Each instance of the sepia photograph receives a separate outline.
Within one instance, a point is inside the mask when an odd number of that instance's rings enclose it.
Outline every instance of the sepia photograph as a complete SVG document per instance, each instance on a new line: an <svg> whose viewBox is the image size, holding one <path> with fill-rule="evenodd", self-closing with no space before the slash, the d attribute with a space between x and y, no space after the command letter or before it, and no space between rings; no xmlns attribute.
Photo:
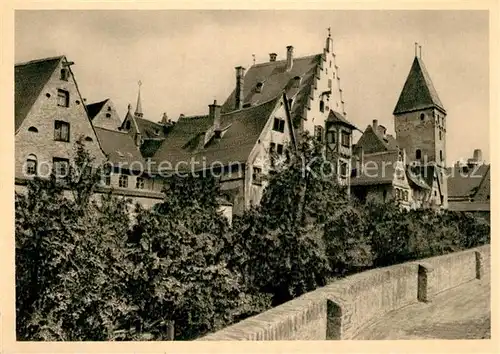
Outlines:
<svg viewBox="0 0 500 354"><path fill-rule="evenodd" d="M15 323L16 342L204 341L491 340L490 194L492 157L490 153L490 12L486 10L208 10L17 9L14 14L14 125Z"/></svg>

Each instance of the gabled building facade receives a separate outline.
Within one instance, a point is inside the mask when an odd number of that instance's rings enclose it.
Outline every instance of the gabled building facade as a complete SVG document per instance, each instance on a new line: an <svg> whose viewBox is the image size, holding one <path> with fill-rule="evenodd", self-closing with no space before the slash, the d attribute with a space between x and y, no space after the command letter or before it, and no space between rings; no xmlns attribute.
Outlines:
<svg viewBox="0 0 500 354"><path fill-rule="evenodd" d="M91 120L94 127L98 127L103 128L109 130L119 130L121 124L121 120L117 112L114 104L111 99L105 99L105 100L86 105L88 115Z"/></svg>
<svg viewBox="0 0 500 354"><path fill-rule="evenodd" d="M288 148L295 148L295 138L287 100L285 94L260 104L222 114L222 107L215 102L209 106L209 114L204 116L182 117L177 121L152 159L155 165L159 167L158 174L179 173L200 173L209 171L218 176L223 196L233 207L233 212L239 214L252 205L259 204L266 182L264 176L273 170L274 155L283 156Z"/></svg>
<svg viewBox="0 0 500 354"><path fill-rule="evenodd" d="M15 65L15 172L16 178L21 180L30 178L36 175L49 177L51 171L55 171L59 175L64 175L68 172L69 163L75 152L75 142L81 138L90 154L95 158L97 163L102 162L105 157L100 145L94 128L87 114L86 108L80 93L71 67L74 63L67 60L65 55L51 58L41 59Z"/></svg>

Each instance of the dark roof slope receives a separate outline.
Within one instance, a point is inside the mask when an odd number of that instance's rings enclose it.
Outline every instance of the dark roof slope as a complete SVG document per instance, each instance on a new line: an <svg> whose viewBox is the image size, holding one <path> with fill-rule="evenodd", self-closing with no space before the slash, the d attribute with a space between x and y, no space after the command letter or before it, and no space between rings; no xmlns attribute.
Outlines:
<svg viewBox="0 0 500 354"><path fill-rule="evenodd" d="M465 199L474 197L479 190L482 182L485 181L489 181L489 171L490 165L483 164L476 167L463 167L455 166L448 169L449 176L448 181L448 194L449 198L463 198ZM489 186L489 182L485 184Z"/></svg>
<svg viewBox="0 0 500 354"><path fill-rule="evenodd" d="M153 156L160 147L164 141L166 139L143 139L143 143L141 145L140 149L142 156L146 158L151 157Z"/></svg>
<svg viewBox="0 0 500 354"><path fill-rule="evenodd" d="M441 102L421 58L415 57L411 68L395 108L393 114L399 114L416 110L434 107L438 108L444 112L445 110Z"/></svg>
<svg viewBox="0 0 500 354"><path fill-rule="evenodd" d="M161 124L156 123L147 119L135 117L138 127L140 132L144 138L164 138L165 136L164 126Z"/></svg>
<svg viewBox="0 0 500 354"><path fill-rule="evenodd" d="M364 152L368 154L373 153L385 151L396 150L399 148L397 141L392 135L388 134L384 136L379 132L375 132L370 124L365 130L356 145L362 147Z"/></svg>
<svg viewBox="0 0 500 354"><path fill-rule="evenodd" d="M331 110L330 109L329 115L327 119L327 122L332 122L344 125L354 130L359 130L355 125L350 122L341 114L335 111Z"/></svg>
<svg viewBox="0 0 500 354"><path fill-rule="evenodd" d="M394 151L379 152L371 154L365 154L361 173L357 176L351 178L351 185L364 185L387 184L391 184L394 180L397 165L399 157L399 151L393 150ZM404 169L400 172L404 174Z"/></svg>
<svg viewBox="0 0 500 354"><path fill-rule="evenodd" d="M142 165L145 169L145 161L131 136L124 132L95 127L95 130L102 148L110 161L115 165L121 164L122 167L126 169L133 163L132 167L136 167L138 171Z"/></svg>
<svg viewBox="0 0 500 354"><path fill-rule="evenodd" d="M105 100L86 105L88 115L91 120L102 110L103 106L107 103L109 99L105 99Z"/></svg>
<svg viewBox="0 0 500 354"><path fill-rule="evenodd" d="M31 61L26 63L22 63L15 65L15 131L19 128L47 82L50 78L63 56L49 58Z"/></svg>
<svg viewBox="0 0 500 354"><path fill-rule="evenodd" d="M262 63L253 66L249 68L244 77L243 94L244 99L243 104L258 105L282 95L284 90L289 98L295 95L290 113L292 117L302 117L304 110L308 106L313 87L317 79L316 76L323 59L322 53L310 56L294 58L292 69L286 72L286 60ZM235 92L234 90L222 106L222 112L228 112L235 110ZM295 77L300 77L300 83L298 87L294 87ZM257 92L256 87L258 83L262 84L261 92Z"/></svg>
<svg viewBox="0 0 500 354"><path fill-rule="evenodd" d="M220 139L212 139L204 146L205 132L209 131L213 123L208 116L184 117L178 120L153 158L157 164L168 163L175 169L176 164L183 163L182 169L189 168L185 163L193 160L199 163L205 161L207 169L213 162L224 164L240 162L244 163L248 158L272 112L275 108L279 99L277 98L257 106L235 111L221 115L221 126L224 132ZM201 169L202 165L198 164L194 169Z"/></svg>

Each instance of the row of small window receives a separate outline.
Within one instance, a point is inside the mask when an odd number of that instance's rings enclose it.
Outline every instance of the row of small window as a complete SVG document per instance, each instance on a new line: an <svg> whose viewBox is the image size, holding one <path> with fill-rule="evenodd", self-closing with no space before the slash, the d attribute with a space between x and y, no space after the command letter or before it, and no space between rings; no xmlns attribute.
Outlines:
<svg viewBox="0 0 500 354"><path fill-rule="evenodd" d="M321 125L316 125L314 128L314 135L316 140L320 142L323 142L324 136L324 127L320 126ZM341 145L345 147L350 147L351 135L351 134L345 131L341 131ZM330 144L336 144L336 139L337 131L335 130L329 130L326 135L327 143Z"/></svg>
<svg viewBox="0 0 500 354"><path fill-rule="evenodd" d="M64 158L53 158L53 171L56 176L60 177L64 177L68 175L69 171L69 160ZM37 159L35 155L29 155L26 164L26 172L28 176L33 176L37 175ZM129 184L129 176L125 175L119 175L119 188L128 188ZM141 177L136 177L135 189L144 189L145 183L145 179ZM103 182L104 185L109 186L111 185L111 175L109 174L104 177Z"/></svg>
<svg viewBox="0 0 500 354"><path fill-rule="evenodd" d="M400 190L402 189L395 188L395 199L398 200L409 201L409 192L405 190Z"/></svg>
<svg viewBox="0 0 500 354"><path fill-rule="evenodd" d="M433 111L433 116L437 117L436 118L436 124L439 126L443 126L444 128L445 122L445 117L438 114L435 114ZM425 119L425 114L423 113L421 113L420 116L421 121L424 121Z"/></svg>
<svg viewBox="0 0 500 354"><path fill-rule="evenodd" d="M128 188L129 186L129 176L127 175L123 175L123 174L119 176L118 185L121 188ZM145 183L145 179L141 177L136 177L136 181L135 188L138 189L144 189ZM107 186L111 186L111 175L109 174L105 176L104 177L103 184Z"/></svg>

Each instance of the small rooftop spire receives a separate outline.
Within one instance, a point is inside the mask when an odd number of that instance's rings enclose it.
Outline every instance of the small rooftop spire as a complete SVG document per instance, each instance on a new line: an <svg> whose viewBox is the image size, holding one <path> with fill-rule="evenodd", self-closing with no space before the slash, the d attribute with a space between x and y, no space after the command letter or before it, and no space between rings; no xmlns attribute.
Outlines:
<svg viewBox="0 0 500 354"><path fill-rule="evenodd" d="M256 61L256 57L255 54L252 54L253 61L253 65L255 65Z"/></svg>
<svg viewBox="0 0 500 354"><path fill-rule="evenodd" d="M329 27L327 28L328 34L326 41L325 50L330 53L333 53L333 40L331 37L331 27Z"/></svg>
<svg viewBox="0 0 500 354"><path fill-rule="evenodd" d="M142 118L143 114L142 109L140 90L142 83L139 79L138 84L138 92L137 103L135 112L135 116L141 118Z"/></svg>
<svg viewBox="0 0 500 354"><path fill-rule="evenodd" d="M331 27L329 27L327 28L328 32L328 37L331 37Z"/></svg>

